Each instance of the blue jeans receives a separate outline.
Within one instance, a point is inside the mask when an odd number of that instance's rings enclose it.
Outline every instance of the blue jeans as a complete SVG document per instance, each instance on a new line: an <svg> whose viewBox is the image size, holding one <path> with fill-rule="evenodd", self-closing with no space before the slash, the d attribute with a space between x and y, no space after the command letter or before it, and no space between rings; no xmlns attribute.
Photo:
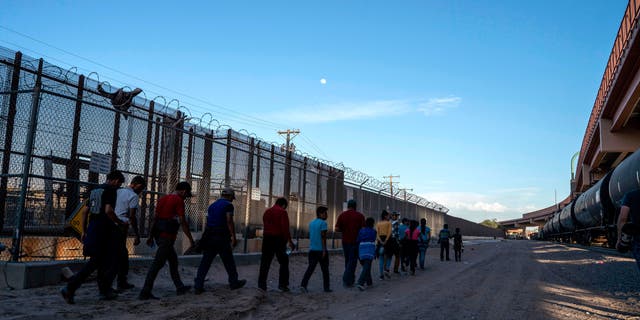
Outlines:
<svg viewBox="0 0 640 320"><path fill-rule="evenodd" d="M174 247L175 240L160 237L156 239L158 247L153 261L148 271L141 293L151 293L155 280L159 272L167 262L169 263L170 275L177 290L185 286L184 285L179 274L177 254Z"/></svg>
<svg viewBox="0 0 640 320"><path fill-rule="evenodd" d="M372 285L372 280L371 271L372 261L371 259L368 259L364 260L360 260L362 267L361 273L358 281L358 285L364 285L365 283L368 285Z"/></svg>
<svg viewBox="0 0 640 320"><path fill-rule="evenodd" d="M381 245L379 249L378 247L379 270L380 276L381 278L384 277L385 262L388 260L385 256L384 251L384 247L382 246Z"/></svg>
<svg viewBox="0 0 640 320"><path fill-rule="evenodd" d="M427 248L420 248L418 249L419 257L419 265L421 269L424 269L425 263L426 252Z"/></svg>
<svg viewBox="0 0 640 320"><path fill-rule="evenodd" d="M202 239L201 241L206 241L203 250L203 256L197 271L197 275L194 281L194 287L197 289L203 289L205 278L216 255L219 254L228 275L228 281L231 286L238 282L238 275L231 247L230 236L211 236L206 239Z"/></svg>
<svg viewBox="0 0 640 320"><path fill-rule="evenodd" d="M300 286L306 288L311 276L319 262L321 268L323 279L323 286L325 291L331 290L330 289L329 260L328 252L323 258L323 251L318 251L310 250L308 254L308 258L309 264L307 269L304 275Z"/></svg>
<svg viewBox="0 0 640 320"><path fill-rule="evenodd" d="M358 244L343 244L343 249L345 260L345 270L343 276L343 285L348 286L353 286L355 282L355 272L357 264L358 257L357 256L357 252Z"/></svg>

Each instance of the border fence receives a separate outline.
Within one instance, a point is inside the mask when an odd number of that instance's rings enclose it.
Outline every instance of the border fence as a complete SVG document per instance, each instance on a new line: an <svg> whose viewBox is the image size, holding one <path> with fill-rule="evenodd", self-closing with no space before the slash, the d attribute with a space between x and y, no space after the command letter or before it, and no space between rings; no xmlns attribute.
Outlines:
<svg viewBox="0 0 640 320"><path fill-rule="evenodd" d="M244 240L243 252L252 251L247 245L248 239L259 238L262 225L262 212L283 195L289 199L289 216L294 237L306 238L308 223L315 218L315 208L322 204L329 208L328 224L334 225L338 214L344 209L346 200L352 198L358 201L358 210L377 219L382 209L401 212L403 216L414 219L427 218L429 226L435 231L443 225L448 208L397 188L395 193L390 185L358 171L308 155L303 155L261 140L249 133L245 134L217 124L210 113L196 119L176 100L134 98L131 109L126 113L116 109L97 90L99 84L109 92L117 91L93 73L85 76L0 47L0 241L13 248L11 254L13 261L68 259L81 257L81 243L66 232L67 220L79 207L92 187L104 181L108 171L117 169L125 173L127 184L134 175L143 175L149 186L141 196L139 228L143 237L147 234L155 203L161 195L171 192L178 181L191 182L194 196L186 201L187 217L192 231L203 231L208 205L217 198L223 188L229 186L236 190L235 213L236 229ZM340 236L332 232L333 245Z"/></svg>

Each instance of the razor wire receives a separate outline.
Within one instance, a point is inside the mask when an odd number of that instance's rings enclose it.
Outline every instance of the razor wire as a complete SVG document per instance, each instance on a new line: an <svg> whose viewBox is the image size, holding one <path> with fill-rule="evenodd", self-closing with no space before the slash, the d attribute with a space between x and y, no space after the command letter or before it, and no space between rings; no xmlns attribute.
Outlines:
<svg viewBox="0 0 640 320"><path fill-rule="evenodd" d="M148 191L142 196L141 221L143 231L148 228L155 203L160 196L172 191L172 186L179 181L189 181L201 197L187 201L187 216L194 231L203 229L203 214L225 185L238 189L238 199L248 199L253 192L249 187L260 190L259 208L248 208L244 200L237 201L236 212L264 209L284 192L282 174L286 166L291 166L292 216L292 220L306 225L313 217L314 205L330 205L334 212L341 209L337 202L343 197L343 188L355 185L367 192L360 195L375 207L374 202L400 207L402 203L389 193L387 184L367 174L345 166L342 162L334 162L301 152L286 152L278 147L278 143L264 141L244 128L237 131L215 119L211 112L196 116L178 100L157 96L149 100L144 93L132 98L132 104L126 114L114 108L109 99L98 92L98 85L110 93L117 89L101 79L99 73L91 73L87 76L77 75L74 68L65 69L46 63L43 68L42 94L38 103L41 108L36 129L32 128L29 119L32 103L31 91L36 82L35 59L24 56L19 71L19 92L0 91L1 109L0 128L3 132L11 124L14 134L12 141L0 141L11 144L0 155L8 167L2 178L7 195L2 209L11 209L17 194L15 188L23 182L9 176L20 172L26 133L29 129L37 130L31 169L28 180L26 231L63 235L67 217L81 202L91 186L105 180L105 174L88 170L95 153L111 156L110 166L124 172L128 181L135 175L142 175L148 179ZM10 58L0 56L0 83L4 89L9 87L12 62ZM407 202L443 213L449 209L412 194L406 194ZM236 221L236 230L256 228L262 223L259 214L252 213L248 221ZM8 124L6 114L8 97L13 94L16 98L16 117ZM6 214L0 226L9 227L15 226L16 221Z"/></svg>

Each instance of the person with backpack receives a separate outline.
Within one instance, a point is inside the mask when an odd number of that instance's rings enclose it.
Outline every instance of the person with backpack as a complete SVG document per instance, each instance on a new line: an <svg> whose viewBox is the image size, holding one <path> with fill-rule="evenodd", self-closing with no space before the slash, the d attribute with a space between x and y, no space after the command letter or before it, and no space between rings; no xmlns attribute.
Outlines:
<svg viewBox="0 0 640 320"><path fill-rule="evenodd" d="M420 233L418 239L419 266L421 270L425 270L425 262L426 252L429 245L431 234L430 235L431 230L426 224L427 222L425 218L420 219L420 228L419 226Z"/></svg>
<svg viewBox="0 0 640 320"><path fill-rule="evenodd" d="M175 186L175 191L160 198L157 203L154 217L151 228L151 234L147 242L148 246L153 246L154 240L158 246L154 259L149 269L142 289L138 297L140 300L159 299L152 294L153 285L158 273L168 261L170 270L170 274L176 289L177 295L182 295L186 293L190 290L190 286L186 286L181 280L178 268L178 263L177 254L174 246L177 236L178 231L181 226L185 235L188 239L192 248L194 245L194 241L190 231L188 223L185 216L185 199L191 197L191 185L187 182L180 182Z"/></svg>
<svg viewBox="0 0 640 320"><path fill-rule="evenodd" d="M66 286L60 289L60 293L65 301L70 304L74 304L74 297L77 290L94 271L98 271L97 280L100 300L114 300L117 296L111 286L116 275L117 259L115 245L117 241L119 232L116 228L127 224L116 217L114 210L117 198L117 189L126 181L121 171L112 171L106 176L107 182L90 191L88 208L82 214L89 220L89 224L83 223L83 254L90 257L88 262L83 266L81 270L70 278Z"/></svg>
<svg viewBox="0 0 640 320"><path fill-rule="evenodd" d="M443 229L440 230L438 238L438 244L440 244L440 257L441 261L444 261L445 255L446 252L446 260L448 261L450 260L449 255L449 239L451 238L451 234L448 228L448 224L444 224Z"/></svg>

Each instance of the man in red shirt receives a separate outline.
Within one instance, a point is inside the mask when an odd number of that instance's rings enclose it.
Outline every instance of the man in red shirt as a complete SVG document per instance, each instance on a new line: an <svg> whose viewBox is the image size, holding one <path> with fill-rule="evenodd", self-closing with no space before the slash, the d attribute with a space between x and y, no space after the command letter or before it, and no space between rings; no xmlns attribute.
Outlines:
<svg viewBox="0 0 640 320"><path fill-rule="evenodd" d="M360 229L365 226L365 219L364 215L356 210L356 201L352 199L347 202L348 210L341 213L338 218L335 227L337 231L342 233L342 245L345 258L345 270L343 276L343 285L346 287L352 287L355 282L355 272L358 258L357 249L358 249L357 238Z"/></svg>
<svg viewBox="0 0 640 320"><path fill-rule="evenodd" d="M278 289L284 292L290 291L288 287L289 281L288 256L286 252L286 248L287 242L292 251L294 249L294 245L291 239L288 214L286 210L288 203L285 198L278 198L274 206L266 210L263 216L263 232L262 251L259 275L258 283L258 287L263 290L267 291L267 277L272 260L275 255L280 265L279 274L279 284Z"/></svg>
<svg viewBox="0 0 640 320"><path fill-rule="evenodd" d="M177 294L181 295L189 291L190 287L183 284L178 271L178 260L174 245L180 226L190 242L191 247L195 244L190 231L188 223L185 218L185 207L184 200L192 196L191 191L191 185L187 182L179 182L173 193L165 195L158 200L154 220L151 227L151 234L147 242L148 245L153 246L154 239L158 246L154 260L147 274L143 288L139 295L139 300L158 299L151 292L157 275L168 260L169 263L170 273L175 286Z"/></svg>

